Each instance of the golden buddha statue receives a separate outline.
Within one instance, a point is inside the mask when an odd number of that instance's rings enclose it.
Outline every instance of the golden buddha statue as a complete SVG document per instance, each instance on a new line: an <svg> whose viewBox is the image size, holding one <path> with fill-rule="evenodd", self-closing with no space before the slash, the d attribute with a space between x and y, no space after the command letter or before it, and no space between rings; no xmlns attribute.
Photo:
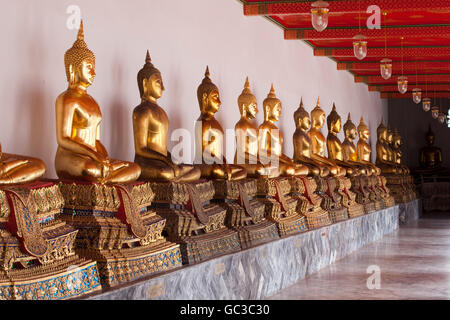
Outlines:
<svg viewBox="0 0 450 320"><path fill-rule="evenodd" d="M344 161L344 153L343 146L340 140L337 135L340 131L342 127L341 118L336 110L335 104L334 104L331 112L327 118L328 133L327 138L327 142L328 158L332 159L336 164L340 166L345 168L347 176L357 176L361 173L357 165L348 161Z"/></svg>
<svg viewBox="0 0 450 320"><path fill-rule="evenodd" d="M311 112L311 129L309 130L308 135L311 140L311 158L317 162L328 168L332 176L344 176L346 173L346 169L337 165L336 163L325 157L326 140L321 131L321 129L325 122L325 112L321 109L319 99L318 100L316 106Z"/></svg>
<svg viewBox="0 0 450 320"><path fill-rule="evenodd" d="M242 93L238 98L238 104L241 117L235 126L236 142L236 148L235 163L245 168L249 177L266 177L273 178L279 176L278 168L267 165L263 165L258 158L258 127L254 124L253 119L255 119L258 111L256 97L251 93L249 82L247 77Z"/></svg>
<svg viewBox="0 0 450 320"><path fill-rule="evenodd" d="M311 140L307 133L311 126L311 121L308 112L304 109L303 105L303 101L301 100L299 108L294 112L294 118L296 129L293 136L294 150L294 162L302 164L308 167L310 176L318 177L316 176L325 177L330 174L330 170L325 166L311 158Z"/></svg>
<svg viewBox="0 0 450 320"><path fill-rule="evenodd" d="M395 128L393 132L392 133L392 146L394 162L402 169L403 174L409 175L410 171L408 167L402 164L402 153L401 149L400 149L403 144L402 138L397 129Z"/></svg>
<svg viewBox="0 0 450 320"><path fill-rule="evenodd" d="M229 180L240 180L246 178L247 173L244 167L231 164L227 164L223 152L223 144L224 132L221 126L214 116L221 104L218 87L210 80L209 66L207 66L204 79L197 89L197 96L201 113L195 125L196 149L196 163L202 163L198 165L201 171L201 177L210 179Z"/></svg>
<svg viewBox="0 0 450 320"><path fill-rule="evenodd" d="M368 142L370 135L370 130L364 122L363 116L361 118L360 123L357 128L359 139L357 143L357 161L361 163L372 167L372 174L378 175L381 173L381 169L374 165L371 161L371 148Z"/></svg>
<svg viewBox="0 0 450 320"><path fill-rule="evenodd" d="M435 146L434 147L435 137L430 125L425 137L428 145L420 149L419 154L419 159L420 167L424 169L428 169L433 170L441 167L442 161L442 152L440 148Z"/></svg>
<svg viewBox="0 0 450 320"><path fill-rule="evenodd" d="M58 147L55 159L55 168L59 178L105 183L118 183L134 181L139 177L141 170L139 166L134 163L110 159L106 150L100 141L100 124L102 117L100 109L96 101L87 93L87 89L93 82L95 75L95 56L88 48L84 40L83 27L82 21L77 38L72 47L66 51L64 58L67 79L69 84L68 89L57 97L56 104L56 126Z"/></svg>
<svg viewBox="0 0 450 320"><path fill-rule="evenodd" d="M260 158L266 158L263 162L268 162L272 159L277 158L279 162L279 168L281 175L288 176L292 176L307 175L309 171L308 167L300 164L296 164L291 158L282 153L283 135L275 124L280 118L282 105L280 100L276 96L274 89L272 84L268 97L263 101L264 115L264 122L259 127L259 154Z"/></svg>
<svg viewBox="0 0 450 320"><path fill-rule="evenodd" d="M144 66L138 73L137 77L139 90L142 101L140 105L135 108L133 112L133 125L135 148L135 162L142 168L141 178L159 181L191 182L199 179L201 174L200 170L191 165L177 165L173 163L170 152L167 149L167 139L169 124L169 120L165 111L157 104L157 99L161 98L164 87L160 71L152 65L149 53L147 50L146 60Z"/></svg>
<svg viewBox="0 0 450 320"><path fill-rule="evenodd" d="M357 135L357 129L355 125L352 121L349 112L347 121L343 126L345 138L342 144L343 150L343 157L345 161L353 165L357 166L361 173L361 174L369 176L376 173L376 171L373 165L365 164L358 161L358 155L357 148L354 143L354 139L356 139Z"/></svg>
<svg viewBox="0 0 450 320"><path fill-rule="evenodd" d="M377 140L376 151L377 153L376 164L381 170L381 174L400 174L401 172L392 160L393 159L393 155L391 147L389 146L388 135L388 130L383 123L382 120L377 130Z"/></svg>
<svg viewBox="0 0 450 320"><path fill-rule="evenodd" d="M6 154L2 153L2 148L0 143L0 185L13 184L18 184L33 181L43 176L46 170L45 164L42 160L35 158L23 156L22 155Z"/></svg>

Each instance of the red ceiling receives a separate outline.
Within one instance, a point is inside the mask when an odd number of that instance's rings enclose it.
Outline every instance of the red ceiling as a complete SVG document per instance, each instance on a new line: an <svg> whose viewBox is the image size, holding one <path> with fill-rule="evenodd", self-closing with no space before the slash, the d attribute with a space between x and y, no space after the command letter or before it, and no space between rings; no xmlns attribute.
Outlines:
<svg viewBox="0 0 450 320"><path fill-rule="evenodd" d="M429 83L430 90L438 90L440 95L450 98L450 0L352 0L328 0L330 13L328 26L326 30L318 32L312 28L310 11L313 0L242 0L244 14L248 16L264 16L284 29L284 38L288 40L302 40L312 45L314 56L327 56L336 61L338 70L347 70L355 75L355 82L364 82L368 84L370 91L381 91L381 98L392 97L410 97L410 92L416 83L416 72L419 85L425 87L425 83ZM367 37L368 45L368 56L361 62L353 56L352 37L359 33L359 15L361 19L361 33ZM367 29L366 20L370 15L365 12L369 5L378 5L383 12L387 12L386 20L381 16L381 29ZM379 61L385 57L385 36L387 45L387 57L393 60L393 77L388 80L382 79L379 72ZM402 74L401 59L402 61L401 37L404 37L403 44L403 73L409 77L409 94L395 94L395 90L397 76Z"/></svg>

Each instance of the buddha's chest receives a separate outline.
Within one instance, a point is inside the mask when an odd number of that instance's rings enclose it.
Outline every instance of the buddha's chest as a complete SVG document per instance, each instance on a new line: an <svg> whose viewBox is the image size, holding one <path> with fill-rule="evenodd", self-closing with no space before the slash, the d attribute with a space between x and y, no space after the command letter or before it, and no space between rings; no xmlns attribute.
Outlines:
<svg viewBox="0 0 450 320"><path fill-rule="evenodd" d="M149 118L149 123L148 128L150 133L153 134L157 134L166 135L168 130L169 124L169 120L167 116L167 115L163 109L159 107L154 107L156 108L152 108L150 117Z"/></svg>
<svg viewBox="0 0 450 320"><path fill-rule="evenodd" d="M73 127L82 129L91 128L96 128L100 123L102 119L102 115L99 107L97 103L92 99L86 98L81 100L80 100L78 104L74 111L73 120L73 124L72 122Z"/></svg>

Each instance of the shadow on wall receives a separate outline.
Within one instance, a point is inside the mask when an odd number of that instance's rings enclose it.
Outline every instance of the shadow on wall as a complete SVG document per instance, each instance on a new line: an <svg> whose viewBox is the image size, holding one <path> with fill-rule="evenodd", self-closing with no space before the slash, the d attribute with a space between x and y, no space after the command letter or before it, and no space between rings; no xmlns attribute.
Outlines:
<svg viewBox="0 0 450 320"><path fill-rule="evenodd" d="M443 162L443 166L450 167L450 129L445 125L440 123L431 117L431 112L423 112L421 104L416 104L410 99L389 99L389 108L388 108L390 123L392 128L397 128L403 138L403 145L402 149L403 155L403 163L412 168L419 166L419 150L426 145L425 135L428 130L429 124L436 137L434 145L442 149ZM450 99L442 99L442 104L444 111L450 102ZM438 105L441 101L437 100Z"/></svg>

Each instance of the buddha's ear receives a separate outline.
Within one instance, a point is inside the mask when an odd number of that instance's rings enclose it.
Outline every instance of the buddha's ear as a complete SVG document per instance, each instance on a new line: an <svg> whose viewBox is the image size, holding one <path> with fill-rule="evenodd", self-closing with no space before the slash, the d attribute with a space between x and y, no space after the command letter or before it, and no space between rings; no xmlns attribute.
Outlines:
<svg viewBox="0 0 450 320"><path fill-rule="evenodd" d="M70 64L69 67L69 83L72 84L75 82L75 70L72 64Z"/></svg>
<svg viewBox="0 0 450 320"><path fill-rule="evenodd" d="M147 92L147 89L148 79L144 78L142 81L143 93L144 96Z"/></svg>
<svg viewBox="0 0 450 320"><path fill-rule="evenodd" d="M202 101L204 105L207 101L208 94L207 93L203 93L202 97Z"/></svg>

